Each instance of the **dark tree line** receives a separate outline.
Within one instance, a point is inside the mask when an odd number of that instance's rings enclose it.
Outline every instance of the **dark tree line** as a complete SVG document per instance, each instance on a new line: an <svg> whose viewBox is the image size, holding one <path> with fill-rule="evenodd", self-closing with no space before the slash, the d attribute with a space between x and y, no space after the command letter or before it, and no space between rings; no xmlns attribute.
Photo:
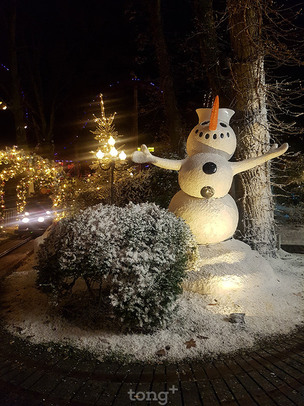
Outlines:
<svg viewBox="0 0 304 406"><path fill-rule="evenodd" d="M33 148L42 155L52 157L54 150L54 133L55 115L58 108L64 100L65 88L69 82L69 78L65 62L67 55L64 41L57 43L55 48L49 46L51 33L47 28L43 29L43 22L31 15L29 10L26 16L23 8L18 0L2 1L0 6L1 16L1 63L7 66L6 70L1 69L0 76L0 98L4 100L13 116L16 134L15 142L20 147L27 150Z"/></svg>

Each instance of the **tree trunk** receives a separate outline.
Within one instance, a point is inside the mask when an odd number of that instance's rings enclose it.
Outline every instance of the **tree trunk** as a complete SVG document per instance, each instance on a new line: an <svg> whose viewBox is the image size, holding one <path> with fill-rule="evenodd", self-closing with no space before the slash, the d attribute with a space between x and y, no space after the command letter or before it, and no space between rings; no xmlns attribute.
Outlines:
<svg viewBox="0 0 304 406"><path fill-rule="evenodd" d="M163 93L164 107L170 141L173 149L180 152L182 149L182 126L180 116L178 110L170 62L162 25L161 12L161 0L147 0L147 5L149 5L151 28L160 73L160 83Z"/></svg>
<svg viewBox="0 0 304 406"><path fill-rule="evenodd" d="M266 91L263 48L261 44L262 16L261 3L257 0L227 0L229 20L230 40L234 58L231 68L233 79L233 91L235 99L236 120L238 128L238 146L236 154L236 159L240 160L265 153L270 147L270 138L267 115ZM274 254L276 247L276 240L274 226L274 205L271 191L270 172L270 162L238 175L236 182L236 195L241 217L239 228L245 241L253 248L264 254Z"/></svg>
<svg viewBox="0 0 304 406"><path fill-rule="evenodd" d="M44 95L44 91L39 63L39 52L31 60L28 55L28 78L31 82L31 102L27 102L31 112L31 116L36 142L35 151L40 155L49 159L54 159L54 146L53 133L55 118L56 100L54 95L51 100L45 100ZM54 81L53 88L56 88L56 83Z"/></svg>
<svg viewBox="0 0 304 406"><path fill-rule="evenodd" d="M217 37L216 22L214 16L214 11L213 0L193 0L193 3L196 17L195 22L199 43L200 53L202 64L202 75L207 77L209 85L212 90L213 96L219 95L221 101L221 105L227 107L231 101L227 95L227 90L229 93L229 85L227 81L227 78L222 75L222 70L221 66L227 62L223 59L227 58L219 49L219 42Z"/></svg>
<svg viewBox="0 0 304 406"><path fill-rule="evenodd" d="M27 149L27 144L26 129L24 117L22 98L20 81L18 65L17 48L16 41L16 1L13 1L12 5L10 27L9 25L10 51L10 64L11 86L11 97L10 101L11 105L10 107L14 117L15 126L16 130L16 144L23 149Z"/></svg>

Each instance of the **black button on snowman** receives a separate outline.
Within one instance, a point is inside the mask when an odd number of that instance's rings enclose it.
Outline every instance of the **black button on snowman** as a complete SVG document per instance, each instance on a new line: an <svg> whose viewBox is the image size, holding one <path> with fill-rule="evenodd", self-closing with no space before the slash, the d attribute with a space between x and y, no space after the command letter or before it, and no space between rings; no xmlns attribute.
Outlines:
<svg viewBox="0 0 304 406"><path fill-rule="evenodd" d="M152 163L161 168L179 171L178 179L181 190L175 194L170 203L169 210L183 218L190 227L198 243L204 245L218 243L232 237L237 227L238 221L238 210L234 199L228 194L235 174L245 171L283 154L288 148L288 144L283 144L279 149L276 144L264 155L237 162L228 162L236 150L236 136L229 123L234 111L229 109L219 108L219 100L217 95L212 109L203 108L196 110L199 118L199 124L192 129L187 140L187 157L183 160L170 160L153 156L145 145L141 145L141 151L134 152L132 158L135 163Z"/></svg>

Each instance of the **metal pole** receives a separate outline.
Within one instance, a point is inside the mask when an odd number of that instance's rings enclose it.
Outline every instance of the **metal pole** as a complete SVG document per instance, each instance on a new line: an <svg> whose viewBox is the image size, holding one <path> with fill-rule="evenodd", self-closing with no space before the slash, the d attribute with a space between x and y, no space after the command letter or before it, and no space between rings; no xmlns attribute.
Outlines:
<svg viewBox="0 0 304 406"><path fill-rule="evenodd" d="M114 177L115 161L114 159L111 160L110 171L110 203L112 206L113 202L113 193Z"/></svg>
<svg viewBox="0 0 304 406"><path fill-rule="evenodd" d="M138 76L134 75L133 98L134 107L133 116L133 134L135 141L136 146L135 144L136 150L139 146L139 134L138 115L138 90L137 77ZM138 164L138 171L140 172L142 169L142 164Z"/></svg>
<svg viewBox="0 0 304 406"><path fill-rule="evenodd" d="M134 137L136 141L136 149L139 145L139 141L138 124L138 90L137 79L136 75L134 75L134 79L133 96L134 105L133 120L133 125Z"/></svg>

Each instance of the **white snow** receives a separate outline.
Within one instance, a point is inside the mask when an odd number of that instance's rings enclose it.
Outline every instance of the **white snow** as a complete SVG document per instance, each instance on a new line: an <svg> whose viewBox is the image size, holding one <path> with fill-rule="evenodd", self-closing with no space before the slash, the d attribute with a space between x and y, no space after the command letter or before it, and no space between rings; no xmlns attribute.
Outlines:
<svg viewBox="0 0 304 406"><path fill-rule="evenodd" d="M303 305L303 289L304 255L279 252L281 257L267 261L245 244L234 239L225 242L207 247L200 247L201 263L202 268L197 271L190 271L183 295L178 300L178 308L170 325L166 328L151 334L118 334L107 331L82 329L59 317L49 304L46 295L37 290L35 286L36 271L32 269L34 262L34 258L29 259L22 267L7 278L4 284L2 298L2 318L9 331L34 343L53 343L67 344L90 351L100 359L110 354L125 357L131 361L180 360L188 358L211 356L233 352L241 348L250 348L259 340L279 334L287 334L304 322ZM232 324L228 319L230 313L245 313L245 324ZM167 346L171 347L165 351L167 355L160 357L155 354Z"/></svg>

